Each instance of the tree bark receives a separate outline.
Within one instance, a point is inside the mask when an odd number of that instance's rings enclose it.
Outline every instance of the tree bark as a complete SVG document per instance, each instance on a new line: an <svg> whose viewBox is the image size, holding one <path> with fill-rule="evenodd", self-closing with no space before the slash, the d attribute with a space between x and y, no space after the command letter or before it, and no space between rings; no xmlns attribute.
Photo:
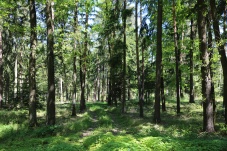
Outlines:
<svg viewBox="0 0 227 151"><path fill-rule="evenodd" d="M140 115L142 115L139 117L143 117L144 111L143 112L144 100L144 95L145 91L144 89L145 73L145 67L144 62L145 64L145 58L144 53L146 46L146 36L144 39L144 42L142 42L141 47L142 62L140 63L142 64L141 69L141 85L140 90L141 88L140 103L140 113L141 111ZM140 22L142 26L142 7L141 0L140 1Z"/></svg>
<svg viewBox="0 0 227 151"><path fill-rule="evenodd" d="M138 30L138 0L136 0L135 5L135 34L136 38L135 36L136 40L135 38L136 42L136 57L137 73L137 83L138 93L139 103L140 115L138 116L142 117L144 116L143 113L143 102L141 100L141 78L140 67L139 52L139 45Z"/></svg>
<svg viewBox="0 0 227 151"><path fill-rule="evenodd" d="M213 53L213 51L212 40L213 42L212 37L212 30L210 22L210 12L208 15L207 25L208 31L208 46L209 54L210 62L209 67L210 65L211 79L211 98L213 103L214 117L214 124L215 122L215 110L216 106L215 99L215 93L214 86L213 77L214 73L212 68L212 64L213 63L212 61L214 51Z"/></svg>
<svg viewBox="0 0 227 151"><path fill-rule="evenodd" d="M51 0L47 0L46 3L46 15L47 33L47 46L48 58L47 56L48 62L48 89L47 108L47 119L46 124L49 125L54 125L55 123L55 79L54 58L54 13L53 8L54 2Z"/></svg>
<svg viewBox="0 0 227 151"><path fill-rule="evenodd" d="M163 2L162 0L158 0L158 9L157 26L157 42L156 59L156 77L155 94L155 98L154 115L154 121L155 123L159 123L161 122L160 109L160 97L161 79L161 75L162 57L162 24Z"/></svg>
<svg viewBox="0 0 227 151"><path fill-rule="evenodd" d="M3 52L2 37L2 31L0 28L0 109L2 107L3 101Z"/></svg>
<svg viewBox="0 0 227 151"><path fill-rule="evenodd" d="M161 94L162 106L162 110L163 112L166 111L166 106L165 99L164 88L164 84L163 71L163 66L162 68L162 72L161 75L162 73L161 78Z"/></svg>
<svg viewBox="0 0 227 151"><path fill-rule="evenodd" d="M63 103L63 80L61 76L59 80L60 90L60 102Z"/></svg>
<svg viewBox="0 0 227 151"><path fill-rule="evenodd" d="M73 98L72 103L72 116L76 116L76 107L77 91L77 83L76 85L77 81L77 52L76 54L77 49L76 51L77 45L77 39L75 38L74 48L73 59L73 96L72 100ZM76 0L75 4L74 17L74 31L75 37L76 37L78 22L78 3Z"/></svg>
<svg viewBox="0 0 227 151"><path fill-rule="evenodd" d="M124 45L123 52L123 90L122 94L123 92L122 105L122 113L125 113L126 111L125 105L126 103L126 48L127 50L126 41L126 20L127 18L126 13L123 13L123 30L124 28L123 35L123 41ZM124 11L126 11L126 8L127 2L128 1L124 0Z"/></svg>
<svg viewBox="0 0 227 151"><path fill-rule="evenodd" d="M215 3L216 4L215 0L210 0L210 5L211 11L213 22L213 27L215 36L215 40L218 46L218 51L220 56L221 56L220 58L222 66L223 74L223 81L224 85L223 86L224 90L223 91L223 100L225 108L225 124L227 124L227 92L227 61L226 54L224 48L225 43L221 42L221 36L219 26L219 20L217 16L216 7Z"/></svg>
<svg viewBox="0 0 227 151"><path fill-rule="evenodd" d="M37 40L37 36L36 25L37 27L36 19L36 15L35 0L29 0L30 19L30 26L31 30L30 41L30 46L31 54L30 52L29 70L30 74L29 75L29 87L30 91L29 98L29 125L32 127L37 126L37 122L36 105L36 56L35 58L36 52Z"/></svg>
<svg viewBox="0 0 227 151"><path fill-rule="evenodd" d="M109 70L109 77L107 81L108 81L108 88L107 86L108 90L108 106L112 106L113 104L113 94L112 87L113 89L112 83L113 79L112 74L113 73L112 69L113 71L112 66L110 63ZM107 38L108 44L108 48L110 59L112 56L111 49L109 37Z"/></svg>
<svg viewBox="0 0 227 151"><path fill-rule="evenodd" d="M88 45L88 30L87 32L88 28L88 11L86 8L85 23L85 31L84 36L85 40L84 44L84 48L80 61L80 75L81 87L81 91L80 108L80 112L84 112L86 108L85 95L85 88L86 84L85 86L86 74L86 61Z"/></svg>
<svg viewBox="0 0 227 151"><path fill-rule="evenodd" d="M18 94L18 56L17 52L16 53L15 61L14 65L15 63L14 70L14 99L17 100ZM16 45L15 48L16 51L18 51L16 49Z"/></svg>
<svg viewBox="0 0 227 151"><path fill-rule="evenodd" d="M76 85L77 77L76 72L77 74L76 61L77 59L75 58L77 58L75 53L74 52L73 63L73 96L72 100L73 98L72 103L72 116L76 116L76 106L77 92L77 86Z"/></svg>
<svg viewBox="0 0 227 151"><path fill-rule="evenodd" d="M203 102L204 108L203 106L204 112L204 117L203 115L204 121L204 128L203 126L204 131L208 132L212 132L216 131L214 129L213 110L213 104L211 96L211 79L210 64L209 55L207 47L207 39L206 35L207 31L206 26L206 14L203 12L207 12L207 8L206 3L204 0L198 0L197 3L199 7L198 12L198 30L200 43L199 46L201 54L202 68L201 66L202 82L202 92Z"/></svg>
<svg viewBox="0 0 227 151"><path fill-rule="evenodd" d="M176 61L175 66L176 82L176 87L177 103L177 114L181 113L180 112L180 81L179 77L180 79L179 72L179 53L177 33L176 17L176 14L175 1L173 0L173 18L174 34L174 39L175 55L175 59Z"/></svg>
<svg viewBox="0 0 227 151"><path fill-rule="evenodd" d="M195 103L194 98L194 79L193 81L194 70L193 55L194 46L194 42L196 35L196 30L195 26L196 26L193 19L191 19L190 35L190 44L191 46L189 55L190 57L190 98L189 103Z"/></svg>

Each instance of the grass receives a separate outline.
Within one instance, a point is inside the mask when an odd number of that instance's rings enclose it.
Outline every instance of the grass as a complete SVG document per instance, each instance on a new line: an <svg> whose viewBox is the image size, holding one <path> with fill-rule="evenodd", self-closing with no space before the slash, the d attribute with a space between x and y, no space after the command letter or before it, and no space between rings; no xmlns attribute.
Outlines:
<svg viewBox="0 0 227 151"><path fill-rule="evenodd" d="M93 103L87 105L87 111L82 114L78 114L77 117L71 117L71 104L57 104L56 109L57 112L56 117L57 125L49 127L45 126L45 111L41 110L38 111L38 119L40 126L35 128L28 128L28 111L23 109L10 111L6 110L0 110L0 151L11 151L20 150L24 151L28 150L43 151L56 151L60 150L81 151L159 151L183 151L203 150L207 151L220 150L227 150L227 129L223 123L224 117L222 116L223 110L221 107L221 103L218 104L218 109L216 123L215 127L217 132L210 134L202 132L202 108L199 103L193 104L188 104L185 99L181 104L181 114L176 116L175 105L175 101L170 99L167 103L167 112L162 113L162 123L157 125L157 124L152 123L152 112L153 114L152 104L145 107L145 118L139 118L138 113L138 106L131 102L127 102L127 113L123 115L120 112L120 107L109 107L104 103Z"/></svg>

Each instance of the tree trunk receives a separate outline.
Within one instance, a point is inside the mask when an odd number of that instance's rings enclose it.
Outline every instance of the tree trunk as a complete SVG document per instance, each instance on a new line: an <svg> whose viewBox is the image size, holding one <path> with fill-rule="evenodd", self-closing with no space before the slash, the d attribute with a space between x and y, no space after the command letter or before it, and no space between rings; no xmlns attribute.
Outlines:
<svg viewBox="0 0 227 151"><path fill-rule="evenodd" d="M61 76L59 80L60 90L60 102L63 103L63 80Z"/></svg>
<svg viewBox="0 0 227 151"><path fill-rule="evenodd" d="M5 73L4 77L5 79L5 104L8 103L9 103L9 99L10 89L10 77L8 73L9 72Z"/></svg>
<svg viewBox="0 0 227 151"><path fill-rule="evenodd" d="M126 42L126 20L127 18L125 13L124 12L122 17L123 23L123 30L124 28L123 35L123 41L124 45L123 52L123 93L122 104L122 108L121 112L124 113L126 112L125 106L126 102L126 47L127 49ZM127 2L128 1L124 0L124 11L126 11L126 8Z"/></svg>
<svg viewBox="0 0 227 151"><path fill-rule="evenodd" d="M196 35L196 30L195 26L197 25L194 24L194 20L192 18L191 20L190 35L190 40L191 40L190 44L191 46L189 55L190 57L190 98L189 103L195 103L194 98L194 82L193 78L194 72L193 54L194 46L194 42Z"/></svg>
<svg viewBox="0 0 227 151"><path fill-rule="evenodd" d="M130 84L131 86L130 80L130 76L128 79L128 93L127 91L128 95L128 100L132 99L131 98L130 91L130 86L131 88Z"/></svg>
<svg viewBox="0 0 227 151"><path fill-rule="evenodd" d="M19 79L18 88L18 100L20 103L20 107L23 107L24 106L23 97L22 99L23 92L22 83L23 85L23 80L22 71L23 73L22 68L22 58L23 58L22 54L22 50L21 50L20 49L18 61L18 67L19 65L18 70L19 70L18 75L18 81ZM22 46L21 48L22 49Z"/></svg>
<svg viewBox="0 0 227 151"><path fill-rule="evenodd" d="M176 62L175 66L176 80L176 87L177 103L177 114L181 113L180 112L180 81L179 77L180 79L179 72L179 53L177 33L176 17L176 14L175 1L173 0L173 18L174 34L174 40L175 54L175 58Z"/></svg>
<svg viewBox="0 0 227 151"><path fill-rule="evenodd" d="M108 88L107 93L108 91L107 95L108 93L107 100L108 106L112 106L113 105L113 101L112 96L113 96L112 89L112 66L113 65L109 64L109 78L107 77L108 78L107 81L108 85L107 90ZM111 50L110 40L108 36L107 40L108 46L109 56L111 59L112 55Z"/></svg>
<svg viewBox="0 0 227 151"><path fill-rule="evenodd" d="M135 36L136 40L135 38L136 42L136 56L137 72L137 85L138 91L139 97L138 95L139 101L140 117L141 117L145 116L143 114L143 103L141 99L141 84L140 69L139 51L139 45L138 30L138 0L136 0L135 7L135 34L136 38Z"/></svg>
<svg viewBox="0 0 227 151"><path fill-rule="evenodd" d="M211 96L211 77L209 55L207 47L207 40L206 35L207 31L206 26L206 15L204 12L208 11L207 10L206 2L203 0L198 0L197 3L199 7L198 12L198 29L200 44L199 46L201 54L202 65L201 69L202 79L202 94L204 103L202 104L206 105L203 107L204 111L204 117L203 115L204 121L204 128L203 126L204 131L208 132L212 132L216 131L214 129L213 110L213 104Z"/></svg>
<svg viewBox="0 0 227 151"><path fill-rule="evenodd" d="M211 11L213 22L213 27L215 36L215 40L218 46L218 51L220 56L221 56L220 58L222 66L223 74L224 85L223 86L224 89L223 94L223 100L225 107L225 124L227 124L227 92L227 61L226 54L224 49L225 43L221 42L221 36L219 26L219 19L217 17L216 7L215 3L216 4L215 0L210 0L210 5Z"/></svg>
<svg viewBox="0 0 227 151"><path fill-rule="evenodd" d="M76 72L77 74L76 61L76 55L74 52L73 63L73 96L72 100L73 98L72 103L72 116L76 116L76 106L77 92L77 86L76 85L77 77Z"/></svg>
<svg viewBox="0 0 227 151"><path fill-rule="evenodd" d="M29 98L29 125L32 127L37 126L37 122L36 105L36 58L35 58L37 42L37 38L36 25L37 25L36 20L36 15L35 0L29 0L30 19L30 26L31 30L30 41L30 46L31 54L30 52L29 70L29 87L30 91Z"/></svg>
<svg viewBox="0 0 227 151"><path fill-rule="evenodd" d="M140 117L143 117L144 111L143 112L144 100L144 95L145 91L144 89L145 73L145 65L144 67L145 59L144 53L146 46L146 38L144 38L144 42L142 42L141 49L142 49L141 52L142 57L142 61L141 64L142 62L141 73L141 85L140 90L141 88L140 104ZM142 26L142 11L141 0L140 2L140 22Z"/></svg>
<svg viewBox="0 0 227 151"><path fill-rule="evenodd" d="M100 98L100 90L101 92L100 83L100 75L101 77L100 72L100 65L98 65L97 79L97 89L98 99L97 100L100 101L101 101ZM99 62L99 64L100 64L100 63ZM95 101L96 101L96 100L95 100Z"/></svg>
<svg viewBox="0 0 227 151"><path fill-rule="evenodd" d="M81 91L80 108L80 112L84 112L86 108L85 97L85 88L86 84L85 86L86 74L86 62L88 42L88 30L87 32L88 28L88 11L86 8L85 23L85 30L84 35L85 33L84 38L85 39L84 46L84 50L81 57L80 62L80 75L81 87Z"/></svg>
<svg viewBox="0 0 227 151"><path fill-rule="evenodd" d="M49 125L54 125L55 123L55 81L54 58L54 13L53 8L54 2L51 0L47 0L46 3L46 14L47 32L47 46L48 58L47 56L48 64L48 89L47 108L47 119L46 124Z"/></svg>
<svg viewBox="0 0 227 151"><path fill-rule="evenodd" d="M108 92L105 91L107 82L106 81L105 75L106 75L109 73L105 74L105 64L103 64L102 67L102 74L103 72L102 79L102 87L101 91L102 89L101 94L101 101L104 102L104 100L105 94Z"/></svg>
<svg viewBox="0 0 227 151"><path fill-rule="evenodd" d="M207 21L208 35L208 50L210 51L209 55L210 61L209 67L210 65L211 79L211 98L213 103L214 117L214 124L215 122L215 111L216 107L215 98L215 93L214 86L213 77L214 73L212 67L213 59L213 55L214 51L213 53L212 36L212 28L210 23L211 17L210 19L210 14L209 12L209 17Z"/></svg>
<svg viewBox="0 0 227 151"><path fill-rule="evenodd" d="M14 100L18 101L17 100L17 99L18 95L17 97L18 91L18 56L16 51L15 63L14 70ZM16 45L15 48L16 50Z"/></svg>
<svg viewBox="0 0 227 151"><path fill-rule="evenodd" d="M157 26L157 42L156 59L156 77L155 94L155 98L154 115L154 121L155 123L159 123L161 122L160 111L160 98L161 80L161 75L162 57L162 22L163 4L162 0L158 0L158 9Z"/></svg>
<svg viewBox="0 0 227 151"><path fill-rule="evenodd" d="M2 107L3 101L3 52L2 37L2 32L0 28L0 109Z"/></svg>
<svg viewBox="0 0 227 151"><path fill-rule="evenodd" d="M72 106L72 116L76 116L76 107L77 91L77 83L76 85L77 81L77 52L76 54L77 49L76 51L77 45L77 39L75 39L73 58L73 91ZM74 31L75 37L76 37L78 22L78 3L76 0L75 4L74 17Z"/></svg>
<svg viewBox="0 0 227 151"><path fill-rule="evenodd" d="M166 111L166 105L165 100L164 87L164 82L163 73L163 69L162 67L162 71L161 82L161 94L162 106L162 110L163 112Z"/></svg>

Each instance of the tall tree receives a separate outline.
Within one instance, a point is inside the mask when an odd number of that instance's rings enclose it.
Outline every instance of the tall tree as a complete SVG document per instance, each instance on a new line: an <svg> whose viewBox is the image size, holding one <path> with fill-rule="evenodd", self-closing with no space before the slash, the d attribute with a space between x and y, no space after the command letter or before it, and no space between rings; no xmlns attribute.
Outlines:
<svg viewBox="0 0 227 151"><path fill-rule="evenodd" d="M157 42L156 59L156 77L155 94L155 98L154 115L154 121L155 123L159 123L161 122L160 109L160 99L161 81L161 75L162 57L162 24L163 2L162 0L158 0L158 8L157 25Z"/></svg>
<svg viewBox="0 0 227 151"><path fill-rule="evenodd" d="M142 55L141 65L142 63L141 68L141 82L140 86L141 84L140 89L142 90L140 90L141 92L139 102L140 100L140 117L143 117L143 113L144 99L145 87L144 89L145 77L145 57L144 55L146 46L147 36L146 38L147 34L143 40L142 39L141 46L141 55L142 53L141 57ZM142 15L143 14L142 9L142 1L140 0L140 22L141 26L143 24Z"/></svg>
<svg viewBox="0 0 227 151"><path fill-rule="evenodd" d="M47 0L46 3L46 15L47 33L47 47L48 57L47 55L48 63L48 89L47 108L47 119L46 124L49 125L54 125L55 123L55 81L54 58L54 13L53 8L54 2L51 0Z"/></svg>
<svg viewBox="0 0 227 151"><path fill-rule="evenodd" d="M204 131L209 132L214 132L215 130L214 131L213 104L211 94L211 79L210 64L209 53L207 47L207 38L206 33L207 35L206 22L206 16L207 14L203 12L207 12L207 5L205 1L203 0L197 0L198 12L198 19L197 17L198 26L199 42L200 40L199 48L201 53L200 55L202 63L201 71L202 77L202 87L203 107L203 127Z"/></svg>
<svg viewBox="0 0 227 151"><path fill-rule="evenodd" d="M175 64L176 68L175 66L176 82L176 87L177 103L177 114L181 113L180 112L180 81L179 76L180 78L179 71L179 53L178 42L177 29L176 14L175 0L173 0L173 20L174 36L174 41L175 53L175 57L176 63Z"/></svg>
<svg viewBox="0 0 227 151"><path fill-rule="evenodd" d="M36 105L36 60L35 56L36 52L37 38L36 25L37 27L36 18L36 13L35 0L29 0L30 21L31 34L30 37L30 48L31 52L30 53L29 70L29 85L30 89L29 102L29 118L30 126L32 126L32 127L37 125Z"/></svg>
<svg viewBox="0 0 227 151"><path fill-rule="evenodd" d="M140 113L140 117L143 117L143 103L141 99L141 78L140 67L139 52L139 45L138 30L138 0L136 0L135 5L135 34L136 38L135 36L136 48L136 57L137 73L137 83L139 98L139 103Z"/></svg>
<svg viewBox="0 0 227 151"><path fill-rule="evenodd" d="M76 48L77 44L76 38L75 38L74 47L73 56L74 54L73 59L73 94L72 109L72 116L76 116L76 104L77 88L76 84L77 80L77 68L76 64L77 60ZM76 37L78 22L78 1L76 0L75 2L74 17L74 32L75 36Z"/></svg>
<svg viewBox="0 0 227 151"><path fill-rule="evenodd" d="M3 101L2 103L3 100L3 54L2 39L2 30L0 26L0 109L2 106Z"/></svg>
<svg viewBox="0 0 227 151"><path fill-rule="evenodd" d="M227 62L226 51L225 53L224 46L226 44L221 41L221 36L219 26L219 20L216 8L216 4L215 0L210 0L211 16L212 14L213 23L213 27L215 36L215 40L218 46L218 51L219 53L222 66L223 74L224 85L223 86L224 90L223 91L223 100L225 108L225 122L227 125L227 92Z"/></svg>
<svg viewBox="0 0 227 151"><path fill-rule="evenodd" d="M216 106L215 101L215 95L214 84L213 80L214 76L213 67L212 69L213 63L213 55L214 51L213 50L213 46L212 42L213 42L212 34L211 19L211 15L209 11L207 18L207 22L208 36L208 46L209 54L210 64L209 64L211 75L211 98L213 103L214 117L215 120L215 110Z"/></svg>
<svg viewBox="0 0 227 151"><path fill-rule="evenodd" d="M88 25L89 9L89 4L90 6L89 2L86 1L85 8L85 24L84 39L85 39L84 44L84 48L83 53L82 51L80 58L81 56L80 61L80 74L81 90L80 107L80 112L83 112L86 108L85 95L85 91L86 71L87 58L88 44Z"/></svg>
<svg viewBox="0 0 227 151"><path fill-rule="evenodd" d="M123 19L122 17L123 21L123 30L124 28L123 35L123 44L124 42L123 51L123 90L122 94L123 92L122 105L122 113L125 113L126 96L126 48L127 50L126 41L126 21L127 17L126 14L126 10L127 0L124 0L124 6L123 10L124 8Z"/></svg>
<svg viewBox="0 0 227 151"><path fill-rule="evenodd" d="M193 78L194 74L194 67L193 58L194 42L196 34L196 30L195 26L196 26L194 22L196 22L192 19L194 18L191 18L190 33L190 46L191 44L190 49L189 55L190 57L190 97L189 101L190 103L194 103L195 102L194 99L194 82Z"/></svg>

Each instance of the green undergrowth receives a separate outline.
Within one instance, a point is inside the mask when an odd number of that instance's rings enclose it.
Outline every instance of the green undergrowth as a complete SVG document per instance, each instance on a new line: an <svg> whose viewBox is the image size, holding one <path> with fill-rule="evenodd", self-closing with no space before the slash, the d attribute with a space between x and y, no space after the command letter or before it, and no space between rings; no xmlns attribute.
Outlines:
<svg viewBox="0 0 227 151"><path fill-rule="evenodd" d="M175 102L170 100L166 104L167 108L166 112L161 113L162 119L161 125L152 123L152 115L153 111L151 103L144 108L145 112L145 118L139 118L138 113L138 104L132 101L127 102L127 113L121 115L120 107L109 107L104 103L92 103L87 105L87 111L74 117L71 117L71 104L56 104L56 126L45 126L45 113L42 109L38 111L38 118L39 126L34 128L28 128L28 111L21 109L9 111L7 110L0 110L0 150L10 151L16 150L53 151L60 151L64 150L71 151L151 151L192 151L203 150L207 151L220 150L227 150L227 129L223 122L223 110L218 103L218 108L216 123L215 127L217 132L210 134L202 132L202 108L199 103L193 104L188 104L186 101L181 103L181 114L176 115L175 106L176 108Z"/></svg>

